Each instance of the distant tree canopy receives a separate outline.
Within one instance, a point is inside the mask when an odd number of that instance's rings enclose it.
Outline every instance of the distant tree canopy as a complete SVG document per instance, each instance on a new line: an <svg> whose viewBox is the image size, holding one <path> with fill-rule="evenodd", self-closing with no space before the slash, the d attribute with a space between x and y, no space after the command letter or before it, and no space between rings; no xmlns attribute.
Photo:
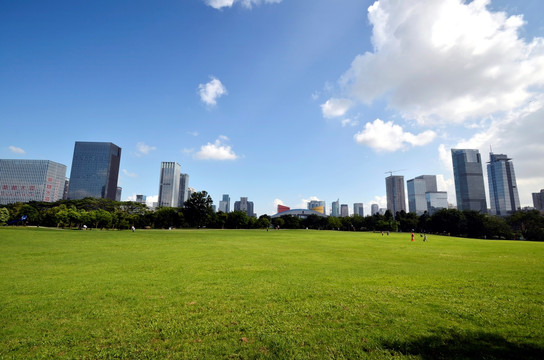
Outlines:
<svg viewBox="0 0 544 360"><path fill-rule="evenodd" d="M0 208L0 225L27 216L23 224L55 227L78 228L84 227L102 229L128 229L133 226L140 228L188 228L262 229L270 227L284 229L305 229L355 231L384 231L423 232L476 238L499 239L522 239L536 241L544 241L544 215L538 211L519 211L508 217L491 216L473 211L460 211L453 209L442 209L431 215L426 212L420 216L402 211L394 215L388 210L384 215L376 214L364 217L356 215L347 217L322 217L313 215L303 218L288 215L272 218L265 214L257 218L248 216L246 212L236 211L226 213L220 212L214 213L212 206L213 200L206 191L194 192L181 208L159 208L151 211L145 204L130 202L117 202L112 200L88 198L80 200L64 200L53 203L39 202L19 203L4 205Z"/></svg>

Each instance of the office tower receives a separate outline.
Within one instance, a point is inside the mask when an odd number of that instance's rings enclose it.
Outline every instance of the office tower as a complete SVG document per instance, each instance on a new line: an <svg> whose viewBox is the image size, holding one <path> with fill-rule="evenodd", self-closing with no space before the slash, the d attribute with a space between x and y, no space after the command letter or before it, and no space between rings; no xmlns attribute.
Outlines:
<svg viewBox="0 0 544 360"><path fill-rule="evenodd" d="M354 207L353 214L355 215L364 216L364 212L363 203L354 203Z"/></svg>
<svg viewBox="0 0 544 360"><path fill-rule="evenodd" d="M70 183L68 193L68 199L73 200L82 199L87 197L100 198L115 200L117 192L117 186L120 164L121 152L121 148L110 142L76 142L75 144L70 177Z"/></svg>
<svg viewBox="0 0 544 360"><path fill-rule="evenodd" d="M371 207L371 215L375 215L375 214L379 213L379 205L377 204L372 204Z"/></svg>
<svg viewBox="0 0 544 360"><path fill-rule="evenodd" d="M496 154L490 153L490 160L487 166L491 214L502 216L511 214L515 211L520 209L520 204L513 164L510 158L503 154Z"/></svg>
<svg viewBox="0 0 544 360"><path fill-rule="evenodd" d="M230 196L227 194L223 194L222 199L219 203L219 211L226 213L229 213L230 211Z"/></svg>
<svg viewBox="0 0 544 360"><path fill-rule="evenodd" d="M544 210L544 189L540 189L542 190L538 193L532 193L533 205L535 209L540 210Z"/></svg>
<svg viewBox="0 0 544 360"><path fill-rule="evenodd" d="M426 203L426 207L429 215L433 215L435 213L439 210L448 208L447 192L443 191L437 191L433 192L425 192Z"/></svg>
<svg viewBox="0 0 544 360"><path fill-rule="evenodd" d="M136 199L135 202L142 204L146 204L146 197L147 196L139 194L141 195L136 195Z"/></svg>
<svg viewBox="0 0 544 360"><path fill-rule="evenodd" d="M117 201L121 201L122 191L122 187L117 187L116 193L116 197L115 200Z"/></svg>
<svg viewBox="0 0 544 360"><path fill-rule="evenodd" d="M63 198L64 190L66 180L66 166L49 160L34 160L0 159L0 204L7 204L19 202L39 201L44 202L54 202Z"/></svg>
<svg viewBox="0 0 544 360"><path fill-rule="evenodd" d="M480 152L474 149L451 149L457 204L457 209L461 211L466 210L471 210L478 211L483 213L487 213L487 204L485 194L483 174Z"/></svg>
<svg viewBox="0 0 544 360"><path fill-rule="evenodd" d="M332 205L331 216L336 217L338 217L340 214L340 207L339 200L332 202Z"/></svg>
<svg viewBox="0 0 544 360"><path fill-rule="evenodd" d="M409 211L420 216L426 211L430 212L428 205L428 199L431 199L432 205L434 207L434 211L439 210L437 206L441 206L444 204L441 200L444 196L443 192L437 192L437 183L435 175L422 175L407 181L407 185L409 205ZM434 195L427 196L427 194L438 194ZM446 204L445 208L447 208L447 199L446 200ZM447 192L445 197L447 198Z"/></svg>
<svg viewBox="0 0 544 360"><path fill-rule="evenodd" d="M346 204L341 204L340 209L340 216L343 217L347 217L349 216L349 212L348 205Z"/></svg>
<svg viewBox="0 0 544 360"><path fill-rule="evenodd" d="M63 195L62 199L65 200L69 199L68 198L69 184L69 180L67 177L65 180Z"/></svg>
<svg viewBox="0 0 544 360"><path fill-rule="evenodd" d="M308 208L309 210L313 210L325 215L325 209L326 205L325 201L313 200L312 200L308 202Z"/></svg>
<svg viewBox="0 0 544 360"><path fill-rule="evenodd" d="M187 174L182 174L184 173L180 174L180 181L179 198L178 205L179 207L183 207L185 202L189 199L188 192L189 179L189 175Z"/></svg>
<svg viewBox="0 0 544 360"><path fill-rule="evenodd" d="M236 201L234 205L234 211L241 211L246 212L248 216L252 217L256 217L253 211L254 207L254 206L253 202L249 201L247 197L242 197L241 196L240 201Z"/></svg>
<svg viewBox="0 0 544 360"><path fill-rule="evenodd" d="M181 167L178 163L174 162L161 162L160 186L159 190L158 205L160 207L178 207L179 200L180 178L180 171Z"/></svg>
<svg viewBox="0 0 544 360"><path fill-rule="evenodd" d="M402 211L402 210L406 211L405 191L404 186L404 176L399 176L391 175L386 178L387 209L393 213L393 216L396 216L396 213Z"/></svg>

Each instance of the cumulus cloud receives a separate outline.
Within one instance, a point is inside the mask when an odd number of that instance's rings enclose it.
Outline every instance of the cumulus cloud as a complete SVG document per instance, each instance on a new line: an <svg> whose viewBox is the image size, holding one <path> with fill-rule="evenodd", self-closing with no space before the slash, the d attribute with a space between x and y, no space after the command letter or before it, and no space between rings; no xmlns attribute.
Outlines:
<svg viewBox="0 0 544 360"><path fill-rule="evenodd" d="M476 0L469 2L461 0L378 0L368 10L368 18L373 27L372 40L374 51L357 56L341 80L351 98L369 104L380 97L386 97L390 106L401 112L405 118L415 119L421 124L434 124L446 121L458 123L517 108L533 98L536 89L544 84L544 38L536 38L528 42L519 36L519 31L524 23L522 16L509 16L503 12L493 12L488 9L489 0Z"/></svg>
<svg viewBox="0 0 544 360"><path fill-rule="evenodd" d="M225 7L232 7L236 2L247 8L251 8L254 5L258 5L261 3L279 3L283 0L204 0L207 5L212 7L216 9L221 9Z"/></svg>
<svg viewBox="0 0 544 360"><path fill-rule="evenodd" d="M434 131L428 130L416 135L409 132L405 132L401 126L395 124L391 121L385 122L377 118L374 122L366 124L364 130L354 135L356 142L366 145L377 151L393 152L410 146L422 146L427 144L434 140L437 134Z"/></svg>
<svg viewBox="0 0 544 360"><path fill-rule="evenodd" d="M137 151L136 155L139 156L146 155L150 152L156 150L156 148L157 147L148 145L143 142L138 142L137 145Z"/></svg>
<svg viewBox="0 0 544 360"><path fill-rule="evenodd" d="M9 146L9 150L14 153L19 154L25 154L25 150L24 150L21 148L14 146Z"/></svg>
<svg viewBox="0 0 544 360"><path fill-rule="evenodd" d="M325 118L331 118L340 117L346 114L346 113L352 105L352 101L348 99L335 98L331 98L321 105L322 113Z"/></svg>
<svg viewBox="0 0 544 360"><path fill-rule="evenodd" d="M213 143L208 143L202 146L198 152L194 156L195 158L201 160L236 160L238 157L229 145L223 144L230 139L225 136L221 136Z"/></svg>
<svg viewBox="0 0 544 360"><path fill-rule="evenodd" d="M212 76L211 79L208 83L204 84L199 84L198 91L202 102L210 106L215 106L217 103L217 99L222 96L227 94L227 90L225 86L221 82L220 80Z"/></svg>

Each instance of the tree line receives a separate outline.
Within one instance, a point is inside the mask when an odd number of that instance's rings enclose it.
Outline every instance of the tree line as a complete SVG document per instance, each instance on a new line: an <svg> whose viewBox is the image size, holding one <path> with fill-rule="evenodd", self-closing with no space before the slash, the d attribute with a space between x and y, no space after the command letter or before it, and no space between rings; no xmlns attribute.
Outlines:
<svg viewBox="0 0 544 360"><path fill-rule="evenodd" d="M61 200L53 203L41 202L15 203L0 208L0 223L9 223L40 226L72 228L108 229L151 228L155 229L176 228L261 229L275 228L356 231L395 231L441 234L474 238L501 239L523 239L535 241L544 241L544 216L537 210L519 211L507 217L492 216L474 211L461 211L454 209L443 209L431 215L425 213L421 216L403 211L393 214L388 210L383 214L375 214L364 217L356 215L348 217L322 217L313 215L303 218L288 215L274 218L264 214L258 218L248 216L246 212L238 211L226 213L213 211L213 201L206 191L194 192L181 208L161 207L151 211L145 204L133 202L118 202L106 199L87 198L80 200Z"/></svg>

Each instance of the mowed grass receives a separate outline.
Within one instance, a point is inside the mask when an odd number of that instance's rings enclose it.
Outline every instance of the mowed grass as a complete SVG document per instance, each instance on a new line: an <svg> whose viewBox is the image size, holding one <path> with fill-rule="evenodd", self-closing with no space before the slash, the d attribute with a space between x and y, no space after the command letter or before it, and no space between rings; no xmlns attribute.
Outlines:
<svg viewBox="0 0 544 360"><path fill-rule="evenodd" d="M390 358L423 359L477 358L500 359L544 359L544 243L475 240L433 236L425 244L418 235L412 244L409 234L391 234L295 230L266 231L258 230L91 231L0 228L0 358L159 359L386 359Z"/></svg>

